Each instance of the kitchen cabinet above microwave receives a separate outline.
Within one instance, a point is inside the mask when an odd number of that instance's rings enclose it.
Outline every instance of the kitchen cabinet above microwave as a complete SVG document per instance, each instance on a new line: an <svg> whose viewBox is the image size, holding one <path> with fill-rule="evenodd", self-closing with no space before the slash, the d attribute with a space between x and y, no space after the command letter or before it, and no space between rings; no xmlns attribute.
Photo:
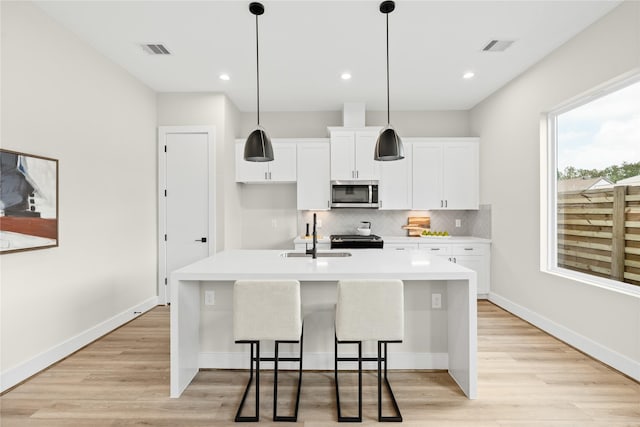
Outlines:
<svg viewBox="0 0 640 427"><path fill-rule="evenodd" d="M237 139L235 145L236 182L249 183L279 183L296 182L297 176L297 162L296 158L297 143L288 141L286 142L276 139L271 139L274 153L274 160L270 162L251 162L244 160L244 139Z"/></svg>
<svg viewBox="0 0 640 427"><path fill-rule="evenodd" d="M330 127L331 165L331 180L379 180L380 176L380 167L379 162L373 160L376 141L381 129L380 127L352 128L335 127Z"/></svg>

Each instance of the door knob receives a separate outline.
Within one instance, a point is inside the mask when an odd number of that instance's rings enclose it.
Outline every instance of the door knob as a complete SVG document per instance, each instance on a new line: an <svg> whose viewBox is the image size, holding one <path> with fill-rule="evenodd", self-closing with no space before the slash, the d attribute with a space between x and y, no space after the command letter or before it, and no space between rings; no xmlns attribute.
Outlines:
<svg viewBox="0 0 640 427"><path fill-rule="evenodd" d="M205 243L207 242L207 238L205 237L200 238L202 239L197 239L194 241L199 242Z"/></svg>

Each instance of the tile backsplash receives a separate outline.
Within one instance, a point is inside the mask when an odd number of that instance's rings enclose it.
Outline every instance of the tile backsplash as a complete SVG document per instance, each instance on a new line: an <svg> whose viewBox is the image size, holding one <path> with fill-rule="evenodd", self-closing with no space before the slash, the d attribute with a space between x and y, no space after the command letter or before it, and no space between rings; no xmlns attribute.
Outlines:
<svg viewBox="0 0 640 427"><path fill-rule="evenodd" d="M333 234L355 234L362 221L367 221L371 222L372 233L384 236L400 236L407 235L407 231L401 228L407 221L408 216L429 216L431 220L431 230L436 231L448 231L451 236L472 236L484 238L491 238L491 205L481 205L479 210L441 211L391 211L371 209L335 209L328 211L317 211L317 217L322 225L318 230L318 234L326 236ZM313 215L314 211L299 211L297 217L299 234L304 236L307 222L312 228ZM455 227L456 218L460 220L461 226Z"/></svg>

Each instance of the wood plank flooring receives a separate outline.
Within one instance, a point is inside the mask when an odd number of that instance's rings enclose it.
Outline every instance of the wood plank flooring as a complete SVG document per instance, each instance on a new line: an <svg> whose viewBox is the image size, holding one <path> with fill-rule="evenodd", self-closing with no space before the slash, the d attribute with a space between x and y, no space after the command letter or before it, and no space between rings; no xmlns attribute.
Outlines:
<svg viewBox="0 0 640 427"><path fill-rule="evenodd" d="M596 361L488 302L480 301L478 307L479 376L478 400L468 400L446 372L413 371L391 372L390 378L407 426L492 426L566 426L605 427L640 426L640 384ZM169 310L164 307L157 307L34 377L0 397L0 423L1 427L20 426L56 427L93 426L218 426L237 425L232 421L247 377L244 371L202 370L180 399L169 399ZM337 425L332 372L304 372L298 425L317 427ZM364 375L363 424L378 424L376 416L376 377L372 371ZM261 425L271 425L272 375L267 371L261 379ZM341 378L341 399L348 416L355 403L355 374L345 373ZM283 415L289 408L287 400L293 397L295 377L293 373L284 373L279 392Z"/></svg>

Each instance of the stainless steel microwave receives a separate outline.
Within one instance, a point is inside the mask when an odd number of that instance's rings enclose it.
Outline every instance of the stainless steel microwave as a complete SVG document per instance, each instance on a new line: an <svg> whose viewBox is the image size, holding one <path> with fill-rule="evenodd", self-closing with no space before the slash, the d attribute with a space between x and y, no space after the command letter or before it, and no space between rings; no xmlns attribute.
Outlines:
<svg viewBox="0 0 640 427"><path fill-rule="evenodd" d="M331 208L379 208L378 191L378 181L331 181Z"/></svg>

